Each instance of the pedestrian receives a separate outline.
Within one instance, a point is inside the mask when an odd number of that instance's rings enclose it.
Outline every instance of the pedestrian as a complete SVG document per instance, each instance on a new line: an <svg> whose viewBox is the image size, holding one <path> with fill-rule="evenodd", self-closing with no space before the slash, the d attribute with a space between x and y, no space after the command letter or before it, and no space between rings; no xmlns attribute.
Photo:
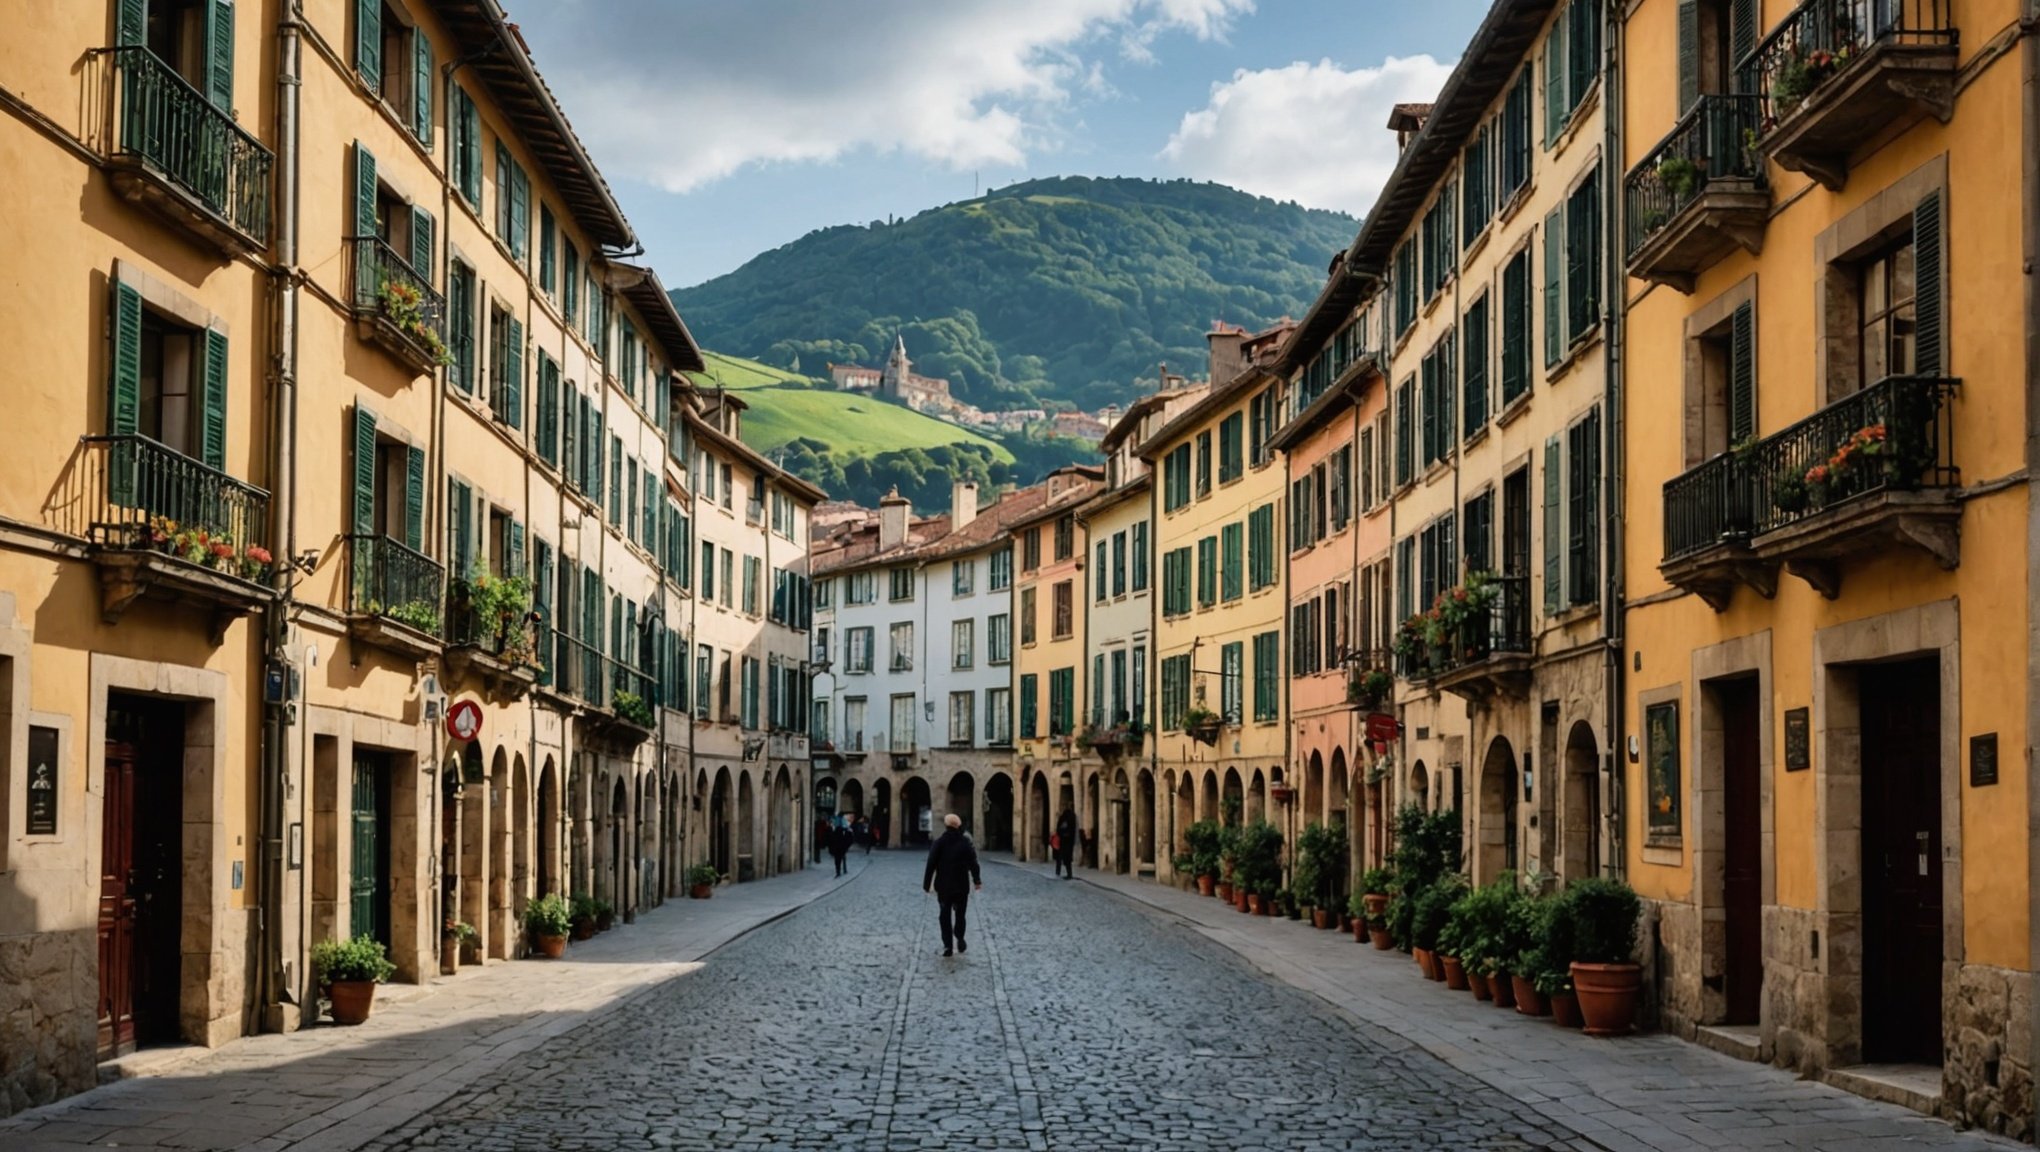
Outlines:
<svg viewBox="0 0 2040 1152"><path fill-rule="evenodd" d="M870 853L873 840L872 830L868 823L860 816L856 822L855 829L856 839L861 845L866 856Z"/></svg>
<svg viewBox="0 0 2040 1152"><path fill-rule="evenodd" d="M815 821L813 847L815 861L818 863L829 842L830 836L831 822L827 816L821 816Z"/></svg>
<svg viewBox="0 0 2040 1152"><path fill-rule="evenodd" d="M982 892L982 882L976 850L968 834L963 831L961 818L953 813L944 817L945 831L934 843L928 855L924 878L924 892L935 892L940 903L939 922L945 957L967 950L966 918L969 895L974 890Z"/></svg>
<svg viewBox="0 0 2040 1152"><path fill-rule="evenodd" d="M828 841L829 851L834 861L836 877L843 877L847 871L847 856L852 843L852 835L847 822L835 825L830 831Z"/></svg>
<svg viewBox="0 0 2040 1152"><path fill-rule="evenodd" d="M1074 809L1065 808L1058 820L1053 851L1057 877L1073 878L1073 859L1078 837L1078 822Z"/></svg>

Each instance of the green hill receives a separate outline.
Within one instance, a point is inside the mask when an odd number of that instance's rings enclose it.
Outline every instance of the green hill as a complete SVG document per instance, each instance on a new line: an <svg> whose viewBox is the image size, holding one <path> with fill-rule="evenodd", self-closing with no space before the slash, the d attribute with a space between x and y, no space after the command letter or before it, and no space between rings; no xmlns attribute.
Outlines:
<svg viewBox="0 0 2040 1152"><path fill-rule="evenodd" d="M1031 181L896 221L823 229L755 258L734 272L672 294L701 343L805 376L824 376L826 361L878 364L899 332L922 374L948 377L957 396L986 408L1071 405L1087 409L1130 399L1164 362L1194 378L1206 364L1205 333L1215 319L1253 327L1305 311L1321 286L1330 256L1351 242L1359 223L1351 217L1280 203L1209 183L1071 177Z"/></svg>
<svg viewBox="0 0 2040 1152"><path fill-rule="evenodd" d="M974 444L990 450L996 459L1011 463L1013 456L1005 447L974 432L869 395L800 388L754 386L742 391L742 399L750 405L743 422L745 442L767 455L802 437L822 441L832 450L849 456L872 455L903 448L930 448L947 444Z"/></svg>

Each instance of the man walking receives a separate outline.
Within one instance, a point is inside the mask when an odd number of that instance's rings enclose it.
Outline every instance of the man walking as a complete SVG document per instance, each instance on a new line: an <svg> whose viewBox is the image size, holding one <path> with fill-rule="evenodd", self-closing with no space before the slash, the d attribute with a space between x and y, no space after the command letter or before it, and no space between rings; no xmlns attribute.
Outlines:
<svg viewBox="0 0 2040 1152"><path fill-rule="evenodd" d="M853 837L847 823L839 822L831 828L828 839L829 850L835 865L835 876L840 878L847 873L847 856L851 846Z"/></svg>
<svg viewBox="0 0 2040 1152"><path fill-rule="evenodd" d="M1074 809L1065 808L1057 823L1053 853L1056 875L1065 878L1073 878L1073 859L1079 832L1078 822Z"/></svg>
<svg viewBox="0 0 2040 1152"><path fill-rule="evenodd" d="M945 831L934 843L928 855L924 878L924 892L933 891L940 901L939 923L944 947L942 955L948 957L959 951L967 951L966 918L969 896L972 890L983 890L977 854L970 838L962 829L960 816L952 813L944 817Z"/></svg>

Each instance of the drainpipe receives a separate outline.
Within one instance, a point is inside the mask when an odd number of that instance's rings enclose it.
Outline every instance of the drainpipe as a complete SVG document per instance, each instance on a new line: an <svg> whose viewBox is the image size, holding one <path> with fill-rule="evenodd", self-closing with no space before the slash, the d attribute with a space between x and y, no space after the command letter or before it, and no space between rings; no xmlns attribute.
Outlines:
<svg viewBox="0 0 2040 1152"><path fill-rule="evenodd" d="M264 670L282 668L288 683L291 668L286 658L295 569L288 563L296 555L294 499L298 276L298 131L301 6L294 1L279 26L278 67L277 153L282 161L278 191L276 258L270 270L275 306L275 349L271 377L270 528L280 562L272 565L272 580L278 599L264 615ZM291 762L286 702L264 708L260 788L259 911L255 924L258 964L256 998L263 1015L260 1027L266 1031L283 1031L283 1003L295 1003L294 990L284 978L283 934L283 832Z"/></svg>
<svg viewBox="0 0 2040 1152"><path fill-rule="evenodd" d="M2040 169L2040 38L2040 0L2026 0L2021 22L2021 140L2022 158L2021 223L2024 258L2026 463L2028 494L2027 558L2029 588L2040 573L2034 568L2035 546L2040 540L2040 285L2035 285L2036 262L2040 262L2040 191L2033 186ZM2040 842L2031 831L2040 828L2040 796L2028 787L2028 887L2030 956L2040 957ZM2027 765L2033 765L2040 750L2040 694L2029 675L2026 690ZM2028 618L2028 668L2040 666L2040 629ZM2029 1040L2028 1068L2040 1059L2040 1034ZM2035 1085L2029 1105L2040 1115L2040 1085ZM2040 974L2028 977L2040 984Z"/></svg>
<svg viewBox="0 0 2040 1152"><path fill-rule="evenodd" d="M1604 364L1602 506L1604 519L1604 587L1601 612L1604 652L1606 726L1609 736L1604 757L1602 818L1609 832L1602 872L1618 878L1625 876L1624 836L1626 821L1622 760L1626 724L1624 652L1625 599L1624 558L1627 541L1623 513L1625 464L1622 374L1626 307L1626 276L1617 254L1622 252L1621 198L1614 194L1612 182L1602 185L1607 208L1604 212ZM1610 5L1606 19L1602 89L1605 169L1621 160L1623 102L1621 98L1620 50L1623 30L1621 6Z"/></svg>

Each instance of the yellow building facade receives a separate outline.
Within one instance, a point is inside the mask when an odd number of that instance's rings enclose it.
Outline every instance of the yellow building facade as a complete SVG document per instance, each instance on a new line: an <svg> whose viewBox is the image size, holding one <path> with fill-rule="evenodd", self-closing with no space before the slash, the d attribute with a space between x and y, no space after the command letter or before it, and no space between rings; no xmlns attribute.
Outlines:
<svg viewBox="0 0 2040 1152"><path fill-rule="evenodd" d="M1880 1081L1859 1064L1911 1066L1885 1093L1965 1123L2032 1137L2030 472L2032 288L2013 253L2032 250L2034 55L2018 3L1646 3L1626 10L1619 47L1623 133L1624 482L1625 858L1630 879L1651 905L1651 981L1667 1028L1858 1087Z"/></svg>
<svg viewBox="0 0 2040 1152"><path fill-rule="evenodd" d="M1016 855L1025 861L1049 858L1051 838L1064 811L1075 811L1082 842L1075 850L1077 860L1094 867L1100 802L1097 774L1101 766L1096 751L1078 738L1085 726L1089 655L1086 650L1087 592L1097 574L1086 570L1089 537L1076 511L1098 490L1103 475L1095 468L1071 467L1057 470L1046 479L1047 493L1040 507L1015 519L1006 527L1014 552L1012 677L1016 714L1012 748L1020 786Z"/></svg>

